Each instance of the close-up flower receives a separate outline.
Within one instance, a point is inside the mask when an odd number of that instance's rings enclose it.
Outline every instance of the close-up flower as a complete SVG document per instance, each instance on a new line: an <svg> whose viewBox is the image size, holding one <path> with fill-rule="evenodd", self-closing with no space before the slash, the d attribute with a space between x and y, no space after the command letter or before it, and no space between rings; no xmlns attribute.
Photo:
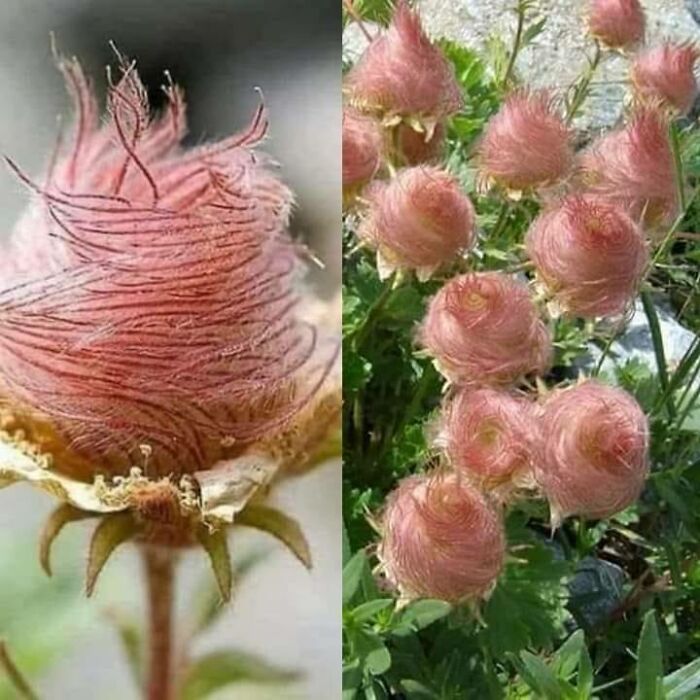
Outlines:
<svg viewBox="0 0 700 700"><path fill-rule="evenodd" d="M700 55L700 49L692 44L677 44L666 42L659 46L651 48L637 54L630 69L630 79L635 96L641 100L660 101L668 105L682 114L688 114L698 95L698 85L695 75L695 65Z"/></svg>
<svg viewBox="0 0 700 700"><path fill-rule="evenodd" d="M377 172L381 166L384 147L383 142L384 136L379 122L371 116L364 115L351 107L345 107L343 111L342 136L342 176L344 200L351 200L368 183Z"/></svg>
<svg viewBox="0 0 700 700"><path fill-rule="evenodd" d="M578 164L578 177L587 191L622 207L636 220L641 222L651 231L671 222L677 215L679 206L674 161L668 133L668 117L655 105L644 105L636 108L624 125L601 136L582 152Z"/></svg>
<svg viewBox="0 0 700 700"><path fill-rule="evenodd" d="M414 270L419 277L428 277L439 268L471 248L475 239L475 213L472 203L457 180L443 169L430 166L418 166L400 170L395 177L387 181L376 182L364 193L368 203L368 212L358 232L359 238L376 251L382 275L388 276L395 270Z"/></svg>
<svg viewBox="0 0 700 700"><path fill-rule="evenodd" d="M420 343L430 356L434 358L440 371L452 382L458 384L505 384L514 382L528 374L545 372L551 362L551 338L548 329L539 317L526 284L506 274L494 272L479 272L458 276L446 283L431 300L420 330Z"/></svg>
<svg viewBox="0 0 700 700"><path fill-rule="evenodd" d="M498 113L491 118L477 147L477 160L480 180L485 187L493 185L515 192L520 192L556 183L567 175L573 162L573 154L570 131L559 114L550 93L544 90L534 91L519 90L507 96Z"/></svg>
<svg viewBox="0 0 700 700"><path fill-rule="evenodd" d="M523 396L505 390L488 387L459 389L455 394L447 399L441 413L437 443L443 448L451 466L471 482L486 490L495 490L503 487L507 490L523 486L528 482L533 466L534 444L537 434L532 403Z"/></svg>
<svg viewBox="0 0 700 700"><path fill-rule="evenodd" d="M538 277L565 313L582 317L613 316L623 314L630 306L638 290L649 261L646 239L639 226L618 206L589 196L572 195L542 213L529 228L526 239L526 249L535 266Z"/></svg>
<svg viewBox="0 0 700 700"><path fill-rule="evenodd" d="M423 29L418 13L410 8L406 0L397 0L390 25L373 39L359 60L348 73L345 80L345 90L351 103L362 110L376 113L386 118L414 118L422 120L429 126L434 125L437 121L458 111L462 105L461 91L455 78L454 69L437 46L433 44Z"/></svg>
<svg viewBox="0 0 700 700"><path fill-rule="evenodd" d="M587 11L588 30L594 38L610 49L630 49L643 41L646 22L645 13L639 0L589 0Z"/></svg>
<svg viewBox="0 0 700 700"><path fill-rule="evenodd" d="M455 603L486 597L493 587L504 564L505 552L505 537L500 513L481 493L455 474L437 473L406 478L388 498L381 523L382 535L378 554L387 579L398 588L403 599L436 598Z"/></svg>
<svg viewBox="0 0 700 700"><path fill-rule="evenodd" d="M543 404L538 418L541 432L538 457L536 461L536 478L550 504L553 525L558 525L562 519L574 515L590 518L606 518L618 513L636 501L644 485L649 469L649 435L648 420L633 397L621 389L605 385L595 380L588 380L573 387L554 392Z"/></svg>

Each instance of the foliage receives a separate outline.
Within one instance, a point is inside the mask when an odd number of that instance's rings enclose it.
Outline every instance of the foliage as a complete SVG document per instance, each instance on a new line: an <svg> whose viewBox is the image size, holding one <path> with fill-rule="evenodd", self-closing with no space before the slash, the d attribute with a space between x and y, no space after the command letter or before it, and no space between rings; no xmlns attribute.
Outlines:
<svg viewBox="0 0 700 700"><path fill-rule="evenodd" d="M343 294L344 368L344 700L397 697L412 700L508 698L688 698L700 692L700 563L696 560L700 535L700 338L696 338L679 363L669 364L656 320L657 299L669 300L677 320L691 330L700 331L700 246L690 239L668 237L656 252L653 267L642 296L655 354L652 366L636 360L614 363L602 378L632 391L650 418L652 438L652 473L642 498L635 506L607 521L585 522L572 518L551 536L545 503L528 500L512 509L507 520L510 561L488 602L470 609L453 609L439 601L417 601L401 609L375 569L375 523L387 493L406 475L428 469L437 459L425 436L440 402L442 381L429 360L416 350L414 337L428 299L454 270L423 284L406 275L380 282L372 253L356 245L354 213L345 218ZM523 234L538 211L538 202L525 196L515 203L491 194L476 194L471 156L476 139L502 99L510 49L493 41L485 57L452 42L442 42L464 91L466 108L449 124L447 168L459 177L477 206L480 240L469 261L472 269L521 270ZM592 374L608 364L591 360L593 349L615 359L610 344L617 329L577 320L558 320L555 325L555 365L546 380L549 386L576 376L585 365ZM700 184L700 141L693 125L678 123L678 154L690 186L686 212L673 228L678 231L700 231L700 204L695 195ZM571 99L578 108L590 89L590 76L586 75L574 85ZM541 18L527 13L523 34L529 41L542 29Z"/></svg>

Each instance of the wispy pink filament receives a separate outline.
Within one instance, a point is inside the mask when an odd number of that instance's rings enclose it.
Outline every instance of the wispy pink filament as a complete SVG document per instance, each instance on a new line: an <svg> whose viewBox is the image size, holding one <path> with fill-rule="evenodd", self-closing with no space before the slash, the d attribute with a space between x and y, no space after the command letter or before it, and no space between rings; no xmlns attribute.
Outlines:
<svg viewBox="0 0 700 700"><path fill-rule="evenodd" d="M593 518L603 518L616 514L633 503L641 493L648 471L648 426L646 417L634 399L623 390L604 385L591 379L577 386L556 392L545 402L539 418L541 434L537 478L552 507L553 523L572 514Z"/></svg>
<svg viewBox="0 0 700 700"><path fill-rule="evenodd" d="M648 263L648 251L643 232L629 216L615 205L590 197L576 195L568 197L539 216L531 226L526 239L526 248L535 265L538 275L566 312L583 317L611 316L624 313L634 299Z"/></svg>
<svg viewBox="0 0 700 700"><path fill-rule="evenodd" d="M461 91L455 77L453 69L438 47L432 44L422 28L418 14L409 8L406 0L398 0L392 21L388 29L373 40L360 59L350 71L346 80L346 89L350 99L356 106L385 113L405 116L416 115L438 119L458 111L462 104Z"/></svg>
<svg viewBox="0 0 700 700"><path fill-rule="evenodd" d="M432 299L420 332L421 344L437 360L440 370L456 384L507 384L518 380L524 375L546 371L551 360L551 335L538 315L526 285L505 274L492 272L466 274L452 279Z"/></svg>
<svg viewBox="0 0 700 700"><path fill-rule="evenodd" d="M435 598L455 603L488 595L504 564L505 539L501 517L480 492L454 474L435 474L426 476L413 476L404 480L388 498L383 519L383 536L379 550L379 556L388 578L406 599Z"/></svg>
<svg viewBox="0 0 700 700"><path fill-rule="evenodd" d="M366 116L354 109L346 106L343 111L342 136L342 179L344 187L362 185L366 183L375 175L381 164L384 138L380 124L374 118Z"/></svg>
<svg viewBox="0 0 700 700"><path fill-rule="evenodd" d="M123 64L121 78L108 92L109 117L102 125L90 85L76 61L61 64L77 110L73 137L60 150L41 187L33 186L34 200L13 233L3 270L0 297L0 360L2 397L50 420L75 451L95 461L97 471L119 472L143 461L142 444L151 448L147 468L156 473L180 473L206 468L220 456L222 442L246 443L288 420L305 400L295 390L298 376L317 376L316 386L327 370L328 358L317 362L316 331L297 320L297 251L285 230L292 200L290 193L264 166L265 159L251 149L265 136L268 121L261 107L247 130L219 142L186 151L178 145L186 130L184 100L178 88L167 87L168 106L162 117L152 120L145 92L133 64Z"/></svg>
<svg viewBox="0 0 700 700"><path fill-rule="evenodd" d="M645 25L645 15L639 0L590 0L588 11L588 23L590 34L609 48L620 49L630 48L642 41L644 37Z"/></svg>

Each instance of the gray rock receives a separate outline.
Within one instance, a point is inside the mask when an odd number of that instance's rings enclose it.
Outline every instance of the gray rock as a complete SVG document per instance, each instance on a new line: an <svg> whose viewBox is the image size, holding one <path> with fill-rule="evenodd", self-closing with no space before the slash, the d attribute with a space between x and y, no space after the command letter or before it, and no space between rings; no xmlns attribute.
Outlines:
<svg viewBox="0 0 700 700"><path fill-rule="evenodd" d="M591 628L596 626L607 618L619 605L624 595L623 586L626 578L623 570L618 566L610 562L593 557L586 557L580 562L572 579L568 584L569 592L569 608L579 624L587 628Z"/></svg>

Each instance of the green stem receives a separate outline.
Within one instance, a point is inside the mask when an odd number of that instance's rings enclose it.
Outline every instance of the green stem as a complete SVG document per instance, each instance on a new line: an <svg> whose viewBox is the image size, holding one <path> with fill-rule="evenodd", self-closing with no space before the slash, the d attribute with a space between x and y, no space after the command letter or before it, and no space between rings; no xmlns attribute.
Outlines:
<svg viewBox="0 0 700 700"><path fill-rule="evenodd" d="M676 413L672 395L669 391L669 385L668 370L658 316L649 291L643 291L641 294L641 300L649 325L656 361L659 380L662 390L668 397L665 403L669 417L673 419Z"/></svg>
<svg viewBox="0 0 700 700"><path fill-rule="evenodd" d="M147 587L148 615L149 621L148 674L146 680L145 694L146 700L174 700L175 694L173 652L173 615L175 558L170 549L147 546L142 551Z"/></svg>
<svg viewBox="0 0 700 700"><path fill-rule="evenodd" d="M490 241L493 245L496 243L506 225L511 209L511 201L505 199L502 204L497 221L491 233Z"/></svg>
<svg viewBox="0 0 700 700"><path fill-rule="evenodd" d="M5 672L15 690L23 700L38 700L38 695L33 691L28 682L24 677L12 658L5 642L0 640L0 666Z"/></svg>
<svg viewBox="0 0 700 700"><path fill-rule="evenodd" d="M386 281L380 294L368 311L364 321L356 330L352 339L353 347L355 351L359 351L370 332L374 324L381 314L396 287L401 283L396 275Z"/></svg>
<svg viewBox="0 0 700 700"><path fill-rule="evenodd" d="M573 99L566 116L566 124L570 125L573 121L588 95L591 82L598 67L600 65L603 54L600 46L596 41L595 51L594 55L580 81L576 86Z"/></svg>
<svg viewBox="0 0 700 700"><path fill-rule="evenodd" d="M512 76L514 70L517 57L520 52L525 22L525 9L522 3L519 1L517 10L518 18L517 27L512 50L503 80L503 87L507 88Z"/></svg>
<svg viewBox="0 0 700 700"><path fill-rule="evenodd" d="M681 153L678 129L676 123L671 123L669 127L671 148L674 162L675 180L678 201L681 212L685 212L687 207L684 178L684 171Z"/></svg>

